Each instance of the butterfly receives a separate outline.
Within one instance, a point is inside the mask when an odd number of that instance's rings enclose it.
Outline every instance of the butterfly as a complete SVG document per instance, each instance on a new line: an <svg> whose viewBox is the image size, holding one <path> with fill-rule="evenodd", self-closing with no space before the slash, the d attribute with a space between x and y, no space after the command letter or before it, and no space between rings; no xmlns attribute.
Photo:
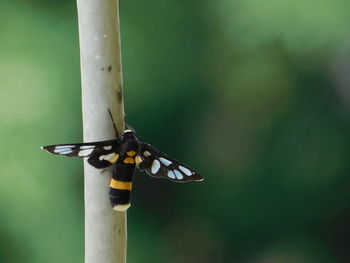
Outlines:
<svg viewBox="0 0 350 263"><path fill-rule="evenodd" d="M132 186L132 181L135 167L142 171L146 171L147 174L155 178L165 178L175 182L202 181L204 177L196 171L190 168L186 165L178 161L139 139L134 131L128 129L119 137L112 115L109 110L117 136L117 139L111 140L87 143L79 143L51 145L40 147L52 154L74 157L87 158L87 162L94 167L98 169L107 169L113 166L113 171L109 191L111 203L114 210L119 211L126 211L130 206L130 198Z"/></svg>

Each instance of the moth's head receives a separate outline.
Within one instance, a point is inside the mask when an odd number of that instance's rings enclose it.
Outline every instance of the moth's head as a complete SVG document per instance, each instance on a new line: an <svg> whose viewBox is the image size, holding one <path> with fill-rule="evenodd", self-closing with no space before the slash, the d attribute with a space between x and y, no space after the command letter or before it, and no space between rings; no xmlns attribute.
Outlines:
<svg viewBox="0 0 350 263"><path fill-rule="evenodd" d="M124 131L123 134L124 135L128 133L134 133L134 131L130 129L128 129Z"/></svg>
<svg viewBox="0 0 350 263"><path fill-rule="evenodd" d="M138 141L136 136L134 132L135 131L129 130L125 130L123 134L120 139L121 142L126 144L128 148L133 148L137 149L138 147Z"/></svg>
<svg viewBox="0 0 350 263"><path fill-rule="evenodd" d="M135 134L134 131L133 131L129 129L128 129L124 131L121 137L121 140L130 139L131 139L135 138Z"/></svg>

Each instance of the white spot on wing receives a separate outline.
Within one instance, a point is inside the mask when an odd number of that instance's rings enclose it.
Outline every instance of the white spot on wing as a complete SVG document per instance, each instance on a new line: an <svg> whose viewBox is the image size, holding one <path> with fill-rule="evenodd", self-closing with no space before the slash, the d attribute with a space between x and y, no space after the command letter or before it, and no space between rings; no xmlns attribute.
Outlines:
<svg viewBox="0 0 350 263"><path fill-rule="evenodd" d="M160 168L160 162L156 159L155 159L152 164L151 170L152 174L154 174L158 172Z"/></svg>
<svg viewBox="0 0 350 263"><path fill-rule="evenodd" d="M95 60L99 60L101 58L100 55L99 56L98 54L94 56L94 58Z"/></svg>
<svg viewBox="0 0 350 263"><path fill-rule="evenodd" d="M179 164L179 169L187 175L190 176L192 175L192 172L187 168L180 165Z"/></svg>
<svg viewBox="0 0 350 263"><path fill-rule="evenodd" d="M111 154L103 155L99 156L99 160L108 160L112 158L113 156L114 158L115 153L109 153Z"/></svg>
<svg viewBox="0 0 350 263"><path fill-rule="evenodd" d="M147 157L151 156L151 153L147 151L144 151L143 154L146 158Z"/></svg>
<svg viewBox="0 0 350 263"><path fill-rule="evenodd" d="M177 170L174 170L174 172L176 176L176 178L180 180L183 179L183 175L181 174L182 173Z"/></svg>
<svg viewBox="0 0 350 263"><path fill-rule="evenodd" d="M140 156L138 154L135 159L136 165L140 165L138 164L142 163L142 160Z"/></svg>
<svg viewBox="0 0 350 263"><path fill-rule="evenodd" d="M175 179L176 177L173 171L168 171L167 176L172 179Z"/></svg>
<svg viewBox="0 0 350 263"><path fill-rule="evenodd" d="M168 165L172 164L172 162L162 157L159 158L159 160L166 166L170 166Z"/></svg>
<svg viewBox="0 0 350 263"><path fill-rule="evenodd" d="M68 154L72 152L72 150L67 150L58 152L56 153L61 154L63 155Z"/></svg>
<svg viewBox="0 0 350 263"><path fill-rule="evenodd" d="M68 148L76 147L73 145L62 145L60 146L56 146L55 149Z"/></svg>
<svg viewBox="0 0 350 263"><path fill-rule="evenodd" d="M103 149L106 150L111 150L112 148L112 146L104 146Z"/></svg>
<svg viewBox="0 0 350 263"><path fill-rule="evenodd" d="M58 148L57 147L54 149L54 153L57 153L62 154L62 153L67 151L72 152L72 147Z"/></svg>
<svg viewBox="0 0 350 263"><path fill-rule="evenodd" d="M84 146L80 146L80 150L88 149L92 149L96 147L93 145L86 145Z"/></svg>
<svg viewBox="0 0 350 263"><path fill-rule="evenodd" d="M83 157L87 156L92 153L94 149L93 148L91 149L84 149L79 151L78 156Z"/></svg>

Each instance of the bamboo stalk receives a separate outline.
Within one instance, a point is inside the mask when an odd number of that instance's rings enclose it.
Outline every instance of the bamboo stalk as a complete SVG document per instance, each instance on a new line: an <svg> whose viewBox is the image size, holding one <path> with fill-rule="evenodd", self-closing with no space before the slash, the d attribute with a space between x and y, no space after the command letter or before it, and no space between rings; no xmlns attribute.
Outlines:
<svg viewBox="0 0 350 263"><path fill-rule="evenodd" d="M81 67L83 121L84 133L84 142L100 141L116 138L107 110L110 109L115 120L119 135L124 131L124 112L121 57L119 16L119 0L77 0ZM126 245L127 235L126 212L115 212L111 207L108 192L111 170L103 173L91 166L85 160L84 165L85 228L85 263L126 263Z"/></svg>

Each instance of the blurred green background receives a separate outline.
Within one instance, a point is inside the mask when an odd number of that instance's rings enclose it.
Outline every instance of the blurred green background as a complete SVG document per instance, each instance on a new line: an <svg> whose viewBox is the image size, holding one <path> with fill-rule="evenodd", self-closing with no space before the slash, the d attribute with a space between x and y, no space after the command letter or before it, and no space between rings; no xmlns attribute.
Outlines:
<svg viewBox="0 0 350 263"><path fill-rule="evenodd" d="M223 0L210 1L196 0L177 1L173 0L128 1L121 1L122 38L126 112L128 121L146 141L202 172L206 178L205 182L179 185L165 180L156 180L138 172L135 177L132 206L128 213L129 221L128 262L182 263L197 262L279 263L350 262L350 147L350 33L350 2L346 0L295 1ZM4 0L0 9L0 113L1 125L0 170L0 262L83 262L83 170L81 160L55 157L40 150L38 146L55 143L78 142L82 140L79 58L76 1L22 0Z"/></svg>

